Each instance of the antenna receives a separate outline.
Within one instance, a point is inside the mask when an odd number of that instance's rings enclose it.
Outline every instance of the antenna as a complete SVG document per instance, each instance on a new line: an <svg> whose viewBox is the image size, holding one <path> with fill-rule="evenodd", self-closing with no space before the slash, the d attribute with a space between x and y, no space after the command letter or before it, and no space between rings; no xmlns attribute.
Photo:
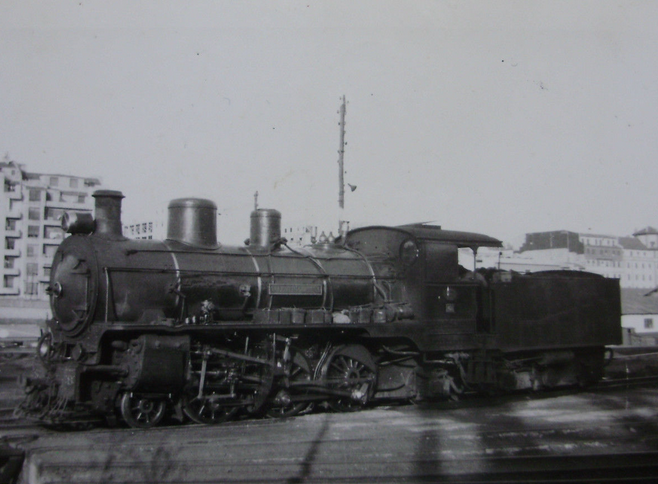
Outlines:
<svg viewBox="0 0 658 484"><path fill-rule="evenodd" d="M340 118L339 124L340 128L339 150L338 151L339 156L338 160L339 170L339 196L338 200L339 210L339 223L338 232L339 236L343 236L345 232L345 226L347 222L343 220L344 216L344 203L345 193L344 170L345 137L346 98L344 94L342 97L342 103L339 110Z"/></svg>
<svg viewBox="0 0 658 484"><path fill-rule="evenodd" d="M254 210L258 210L258 199L259 193L257 190L254 194Z"/></svg>

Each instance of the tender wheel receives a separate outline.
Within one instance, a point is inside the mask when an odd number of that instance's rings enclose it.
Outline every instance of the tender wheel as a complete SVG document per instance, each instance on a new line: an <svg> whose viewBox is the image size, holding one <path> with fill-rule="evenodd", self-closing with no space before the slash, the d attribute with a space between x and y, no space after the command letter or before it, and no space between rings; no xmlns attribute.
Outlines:
<svg viewBox="0 0 658 484"><path fill-rule="evenodd" d="M364 347L356 345L338 347L327 360L322 370L322 380L331 388L342 391L349 392L349 396L341 396L328 400L329 407L337 411L345 412L359 410L371 399L374 394L376 383L376 366L370 354Z"/></svg>
<svg viewBox="0 0 658 484"><path fill-rule="evenodd" d="M147 397L129 393L124 393L121 399L120 406L122 417L129 426L135 428L150 428L155 426L161 422L165 415L166 404L164 400L157 398Z"/></svg>
<svg viewBox="0 0 658 484"><path fill-rule="evenodd" d="M266 413L268 417L276 418L289 417L295 416L305 410L311 405L307 402L299 401L295 402L295 397L303 396L306 393L303 388L295 385L299 383L308 382L312 381L312 375L311 366L307 358L301 352L296 352L292 360L288 378L289 388L283 388L276 394Z"/></svg>
<svg viewBox="0 0 658 484"><path fill-rule="evenodd" d="M228 420L234 417L238 412L241 407L223 405L216 394L204 395L200 398L196 396L188 396L184 397L183 406L184 413L194 422L204 424L217 424Z"/></svg>

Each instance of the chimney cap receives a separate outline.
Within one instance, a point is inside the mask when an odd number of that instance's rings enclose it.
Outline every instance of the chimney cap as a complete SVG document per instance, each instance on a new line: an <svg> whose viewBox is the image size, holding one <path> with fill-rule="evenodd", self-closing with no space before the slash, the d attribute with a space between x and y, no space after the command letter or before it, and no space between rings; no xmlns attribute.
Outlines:
<svg viewBox="0 0 658 484"><path fill-rule="evenodd" d="M169 202L168 208L208 208L212 209L217 210L217 205L212 201L207 199L197 198L180 198L178 199L174 199Z"/></svg>
<svg viewBox="0 0 658 484"><path fill-rule="evenodd" d="M115 190L97 190L91 195L94 197L106 197L125 198L121 191Z"/></svg>

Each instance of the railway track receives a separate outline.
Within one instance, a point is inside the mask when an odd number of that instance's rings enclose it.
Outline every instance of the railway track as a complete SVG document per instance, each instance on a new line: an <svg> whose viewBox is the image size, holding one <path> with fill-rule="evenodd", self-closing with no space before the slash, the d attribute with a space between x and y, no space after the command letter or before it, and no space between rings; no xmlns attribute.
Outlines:
<svg viewBox="0 0 658 484"><path fill-rule="evenodd" d="M658 477L658 440L654 423L657 413L648 398L658 399L658 391L644 389L601 397L595 394L558 397L556 401L524 400L486 407L419 409L410 406L344 414L315 414L293 419L239 421L213 427L194 425L137 431L133 429L103 430L74 433L50 433L28 446L25 475L35 478L24 482L69 484L102 482L287 483L369 483L392 482L494 483L637 482L655 482ZM626 398L644 403L629 409L611 403Z"/></svg>
<svg viewBox="0 0 658 484"><path fill-rule="evenodd" d="M582 391L591 392L611 390L622 388L626 388L630 389L658 383L658 375L651 375L635 377L628 375L622 378L616 378L604 379L593 386L581 389ZM0 407L0 428L28 428L37 426L32 422L15 416L15 409L18 401L16 405ZM568 394L574 391L567 388L533 394L533 393L523 395L532 398L550 398ZM486 398L481 394L476 394L470 395L466 394L464 400L471 401L476 400L480 402L486 402ZM519 394L510 394L508 398L511 399L518 398ZM658 358L658 353L652 353L652 355Z"/></svg>
<svg viewBox="0 0 658 484"><path fill-rule="evenodd" d="M597 383L595 387L592 387L593 390L600 389L627 387L633 387L658 383L658 375L650 375L646 376L610 379L605 379Z"/></svg>
<svg viewBox="0 0 658 484"><path fill-rule="evenodd" d="M463 405L452 403L418 408L413 406L381 407L358 413L318 413L292 419L243 420L217 426L177 425L146 430L97 428L87 432L31 432L40 437L19 448L26 449L24 483L157 482L314 483L381 482L530 483L658 482L658 434L653 423L658 414L647 400L651 394L658 400L658 391L646 387L657 381L655 376L604 381L598 388L576 393L548 393L526 398L515 396ZM25 435L32 425L11 420L12 408L0 407L0 427L9 429L5 423L13 425L15 436ZM644 403L631 413L625 407L613 408L613 403L621 400ZM522 415L535 415L529 428L518 427Z"/></svg>

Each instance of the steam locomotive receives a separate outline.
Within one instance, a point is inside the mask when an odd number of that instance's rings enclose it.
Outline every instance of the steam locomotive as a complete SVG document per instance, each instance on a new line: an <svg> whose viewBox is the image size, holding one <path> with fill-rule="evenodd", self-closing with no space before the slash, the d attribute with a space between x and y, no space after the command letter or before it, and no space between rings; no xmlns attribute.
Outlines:
<svg viewBox="0 0 658 484"><path fill-rule="evenodd" d="M500 241L485 235L444 230L432 225L372 226L349 231L342 239L293 249L281 235L281 214L275 210L252 211L250 237L243 247L228 247L217 243L216 206L211 200L189 198L170 201L167 240L129 240L122 235L121 192L103 190L95 192L95 216L66 214L61 222L68 234L53 258L49 291L53 317L37 348L40 363L25 383L26 397L19 411L48 425L122 420L131 427L153 427L168 416L212 425L242 414L291 416L320 404L338 411L353 411L375 401L450 398L466 392L534 390L595 382L602 377L606 345L621 343L619 281L584 272L560 271L525 274L496 270L469 270L459 265L458 252L460 248L500 247Z"/></svg>

